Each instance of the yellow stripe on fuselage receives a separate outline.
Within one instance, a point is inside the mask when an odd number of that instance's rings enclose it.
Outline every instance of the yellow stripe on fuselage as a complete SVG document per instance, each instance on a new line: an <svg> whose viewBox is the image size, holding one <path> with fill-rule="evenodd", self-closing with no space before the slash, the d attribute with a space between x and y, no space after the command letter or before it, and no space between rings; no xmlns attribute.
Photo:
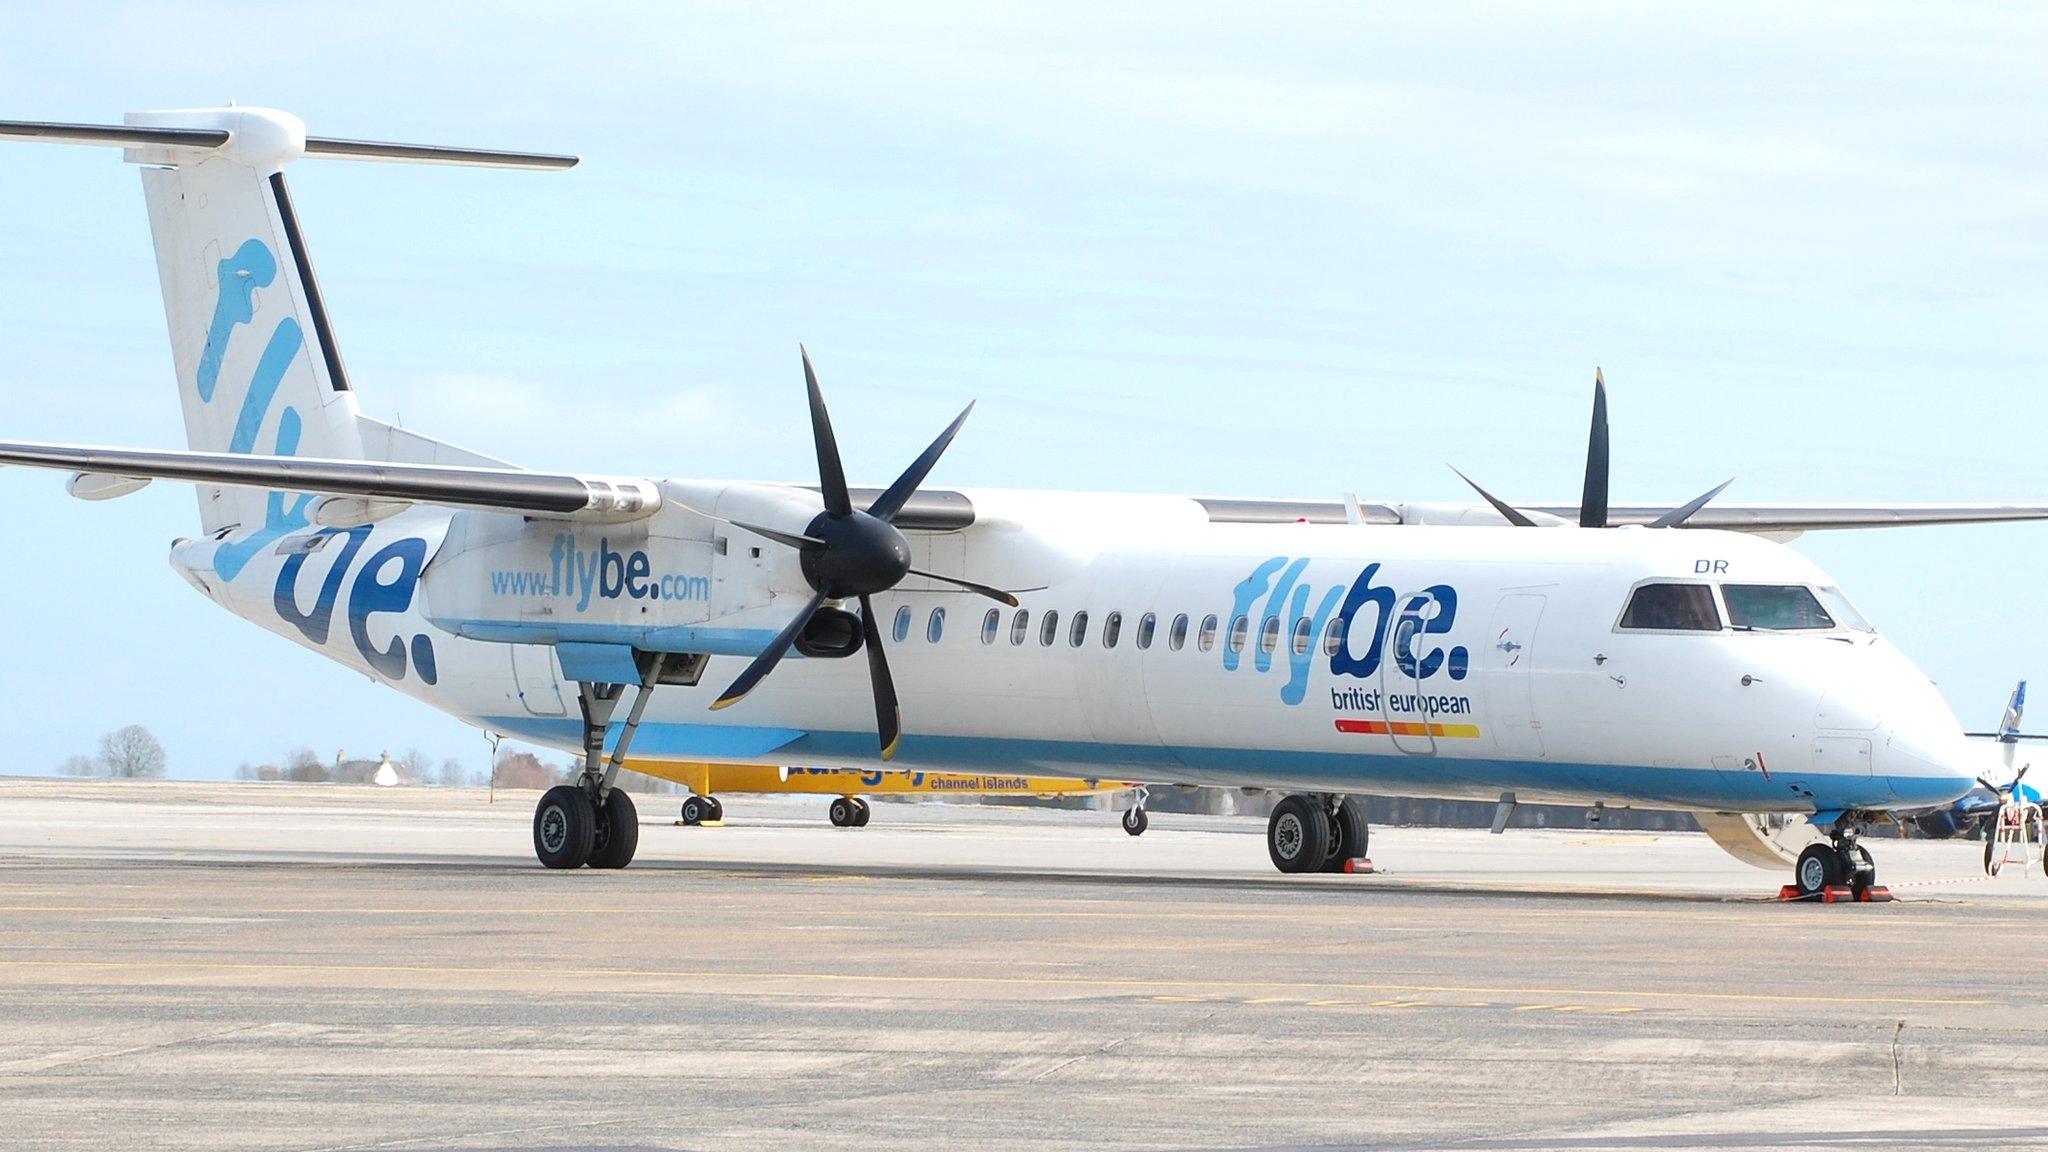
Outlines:
<svg viewBox="0 0 2048 1152"><path fill-rule="evenodd" d="M884 771L814 768L783 768L771 765L732 765L627 758L625 768L685 786L696 794L787 794L1030 795L1090 794L1120 791L1133 785L1123 781L985 773Z"/></svg>

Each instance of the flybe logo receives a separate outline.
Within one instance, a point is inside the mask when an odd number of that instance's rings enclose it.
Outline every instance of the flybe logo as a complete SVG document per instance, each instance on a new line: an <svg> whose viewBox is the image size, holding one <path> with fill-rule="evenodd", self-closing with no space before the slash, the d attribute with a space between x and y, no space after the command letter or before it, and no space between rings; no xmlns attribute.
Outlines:
<svg viewBox="0 0 2048 1152"><path fill-rule="evenodd" d="M1461 682L1469 674L1469 651L1462 645L1446 645L1440 640L1454 629L1458 605L1457 591L1449 584L1434 584L1404 595L1382 580L1379 563L1368 564L1352 581L1320 591L1303 578L1309 560L1282 556L1264 561L1236 586L1228 625L1233 639L1222 646L1224 669L1235 672L1248 654L1256 671L1269 672L1276 659L1283 661L1288 678L1280 691L1283 703L1298 706L1306 697L1308 676L1319 658L1325 659L1332 675L1371 679L1380 677L1387 659L1409 689L1439 676ZM1245 621L1246 641L1237 640L1239 620ZM1334 617L1334 642L1326 645L1324 637L1332 634Z"/></svg>
<svg viewBox="0 0 2048 1152"><path fill-rule="evenodd" d="M568 600L578 613L586 611L594 597L603 600L694 601L709 600L712 592L709 577L655 573L648 553L640 549L624 552L612 549L608 538L601 538L594 549L582 549L571 533L559 533L551 541L549 569L500 569L488 574L493 595Z"/></svg>

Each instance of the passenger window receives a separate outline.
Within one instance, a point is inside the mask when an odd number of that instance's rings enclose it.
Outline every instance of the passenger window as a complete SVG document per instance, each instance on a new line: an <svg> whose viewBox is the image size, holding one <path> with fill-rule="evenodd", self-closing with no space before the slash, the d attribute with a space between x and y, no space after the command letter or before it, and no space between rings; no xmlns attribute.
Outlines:
<svg viewBox="0 0 2048 1152"><path fill-rule="evenodd" d="M1121 624L1121 612L1112 612L1105 617L1103 633L1103 644L1105 648L1115 648L1120 638Z"/></svg>
<svg viewBox="0 0 2048 1152"><path fill-rule="evenodd" d="M1711 589L1700 584L1647 584L1635 590L1621 620L1620 628L1635 630L1693 631L1719 631L1720 624Z"/></svg>
<svg viewBox="0 0 2048 1152"><path fill-rule="evenodd" d="M1323 639L1323 650L1325 655L1335 656L1341 648L1344 637L1344 626L1345 622L1342 616L1331 620L1325 631Z"/></svg>
<svg viewBox="0 0 2048 1152"><path fill-rule="evenodd" d="M1168 644L1170 650L1178 651L1183 648L1186 640L1190 622L1188 614L1177 614L1171 623L1169 631Z"/></svg>
<svg viewBox="0 0 2048 1152"><path fill-rule="evenodd" d="M1307 617L1302 617L1297 623L1292 634L1292 650L1295 656L1305 656L1310 652L1312 623Z"/></svg>
<svg viewBox="0 0 2048 1152"><path fill-rule="evenodd" d="M1239 615L1232 621L1228 643L1230 652L1234 654L1241 653L1244 649L1248 635L1249 625L1247 616Z"/></svg>
<svg viewBox="0 0 2048 1152"><path fill-rule="evenodd" d="M983 620L981 637L983 645L992 645L997 638L1000 628L1000 609L989 609L986 613Z"/></svg>
<svg viewBox="0 0 2048 1152"><path fill-rule="evenodd" d="M1010 641L1013 646L1022 646L1028 633L1028 629L1030 613L1028 609L1019 609L1015 615L1011 628Z"/></svg>
<svg viewBox="0 0 2048 1152"><path fill-rule="evenodd" d="M1278 638L1281 627L1281 620L1276 616L1268 616L1262 625L1260 637L1260 649L1263 654L1270 656L1277 650Z"/></svg>
<svg viewBox="0 0 2048 1152"><path fill-rule="evenodd" d="M1069 642L1071 647L1079 647L1084 643L1088 626L1088 613L1084 611L1079 611L1074 614L1070 631Z"/></svg>
<svg viewBox="0 0 2048 1152"><path fill-rule="evenodd" d="M1141 650L1149 649L1153 640L1156 629L1156 615L1149 612L1142 616L1139 622L1135 639L1137 647Z"/></svg>
<svg viewBox="0 0 2048 1152"><path fill-rule="evenodd" d="M892 627L892 639L899 643L905 640L908 634L912 613L909 605L900 606L895 615Z"/></svg>
<svg viewBox="0 0 2048 1152"><path fill-rule="evenodd" d="M1722 587L1731 625L1738 630L1824 630L1833 628L1835 623L1809 588L1797 585L1771 585L1729 584Z"/></svg>
<svg viewBox="0 0 2048 1152"><path fill-rule="evenodd" d="M928 620L927 631L928 642L936 644L940 641L943 631L946 612L943 607L933 607Z"/></svg>
<svg viewBox="0 0 2048 1152"><path fill-rule="evenodd" d="M1042 646L1052 646L1057 635L1059 615L1057 610L1047 610L1043 617L1040 630L1040 642Z"/></svg>
<svg viewBox="0 0 2048 1152"><path fill-rule="evenodd" d="M1818 592L1825 607L1837 622L1846 627L1857 631L1874 633L1875 629L1853 605L1838 587L1822 587Z"/></svg>
<svg viewBox="0 0 2048 1152"><path fill-rule="evenodd" d="M1218 617L1212 614L1204 617L1200 626L1197 643L1198 649L1203 652L1210 651L1214 646L1218 629Z"/></svg>

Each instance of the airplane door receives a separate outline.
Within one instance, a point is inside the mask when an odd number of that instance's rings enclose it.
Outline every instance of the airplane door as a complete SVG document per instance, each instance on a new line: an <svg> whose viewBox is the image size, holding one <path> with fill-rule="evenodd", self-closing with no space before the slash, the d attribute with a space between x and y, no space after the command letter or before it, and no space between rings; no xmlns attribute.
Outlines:
<svg viewBox="0 0 2048 1152"><path fill-rule="evenodd" d="M564 716L567 712L556 671L554 652L550 645L513 644L508 646L515 688L522 705L529 714L539 716Z"/></svg>
<svg viewBox="0 0 2048 1152"><path fill-rule="evenodd" d="M1544 755L1540 723L1534 706L1533 679L1534 645L1546 598L1540 594L1516 593L1503 596L1495 611L1487 645L1481 653L1480 684L1495 745L1504 755L1520 759L1537 759Z"/></svg>
<svg viewBox="0 0 2048 1152"><path fill-rule="evenodd" d="M1420 664L1414 654L1414 644L1421 634L1424 621L1442 608L1433 595L1424 592L1396 598L1399 614L1388 633L1380 664L1382 715L1395 748L1408 755L1433 756L1437 751L1436 739L1430 728L1432 718L1419 707L1396 708L1396 696L1418 703L1427 699L1420 681Z"/></svg>

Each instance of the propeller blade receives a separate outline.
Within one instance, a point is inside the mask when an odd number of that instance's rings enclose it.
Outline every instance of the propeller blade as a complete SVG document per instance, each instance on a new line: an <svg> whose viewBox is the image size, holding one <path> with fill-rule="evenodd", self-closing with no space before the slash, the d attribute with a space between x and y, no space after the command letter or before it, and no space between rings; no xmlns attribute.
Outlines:
<svg viewBox="0 0 2048 1152"><path fill-rule="evenodd" d="M798 534L787 533L737 520L724 521L745 530L797 549L808 547L826 547L826 542L814 537Z"/></svg>
<svg viewBox="0 0 2048 1152"><path fill-rule="evenodd" d="M1650 524L1651 528L1674 528L1679 526L1700 510L1734 481L1734 477L1726 481L1684 505L1666 512Z"/></svg>
<svg viewBox="0 0 2048 1152"><path fill-rule="evenodd" d="M1522 527L1538 527L1537 523L1525 514L1497 498L1459 470L1454 466L1450 466L1454 473L1484 499L1513 526Z"/></svg>
<svg viewBox="0 0 2048 1152"><path fill-rule="evenodd" d="M1999 787L1992 784L1987 780L1981 776L1976 778L1976 782L1985 789L1998 795L2002 791Z"/></svg>
<svg viewBox="0 0 2048 1152"><path fill-rule="evenodd" d="M736 703L750 692L782 659L793 644L797 636L826 598L822 591L814 594L807 604L785 627L711 706L713 710L722 709Z"/></svg>
<svg viewBox="0 0 2048 1152"><path fill-rule="evenodd" d="M985 585L962 579L914 569L909 570L908 575L915 576L950 584L995 600L1012 608L1020 606L1017 598L1011 593Z"/></svg>
<svg viewBox="0 0 2048 1152"><path fill-rule="evenodd" d="M1590 528L1608 527L1609 493L1609 439L1604 374L1596 367L1596 389L1589 437L1587 461L1580 512L1580 526Z"/></svg>
<svg viewBox="0 0 2048 1152"><path fill-rule="evenodd" d="M839 452L818 381L806 349L799 345L807 384L810 413L819 468L821 487L826 512L834 516L843 516L853 511Z"/></svg>
<svg viewBox="0 0 2048 1152"><path fill-rule="evenodd" d="M870 514L885 521L892 520L927 476L973 410L975 404L971 403L868 509Z"/></svg>
<svg viewBox="0 0 2048 1152"><path fill-rule="evenodd" d="M2031 765L2030 763L2021 767L2016 774L2014 780L2016 786L2024 777L2030 769Z"/></svg>
<svg viewBox="0 0 2048 1152"><path fill-rule="evenodd" d="M862 624L876 709L882 760L892 759L897 750L901 734L899 702L888 665L878 625L867 595L860 598Z"/></svg>

